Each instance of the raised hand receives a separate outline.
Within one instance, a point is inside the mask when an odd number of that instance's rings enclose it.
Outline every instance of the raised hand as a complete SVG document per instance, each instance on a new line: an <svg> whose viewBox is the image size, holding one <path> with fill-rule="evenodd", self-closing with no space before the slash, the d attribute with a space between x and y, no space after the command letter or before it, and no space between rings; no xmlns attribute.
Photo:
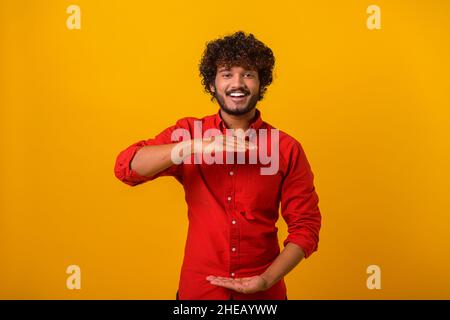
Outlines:
<svg viewBox="0 0 450 320"><path fill-rule="evenodd" d="M244 152L247 150L253 150L257 148L254 144L241 138L234 136L218 135L209 138L203 139L201 144L202 150L198 150L194 146L194 150L203 152L205 154L209 154L213 152L220 152L224 151L229 152Z"/></svg>

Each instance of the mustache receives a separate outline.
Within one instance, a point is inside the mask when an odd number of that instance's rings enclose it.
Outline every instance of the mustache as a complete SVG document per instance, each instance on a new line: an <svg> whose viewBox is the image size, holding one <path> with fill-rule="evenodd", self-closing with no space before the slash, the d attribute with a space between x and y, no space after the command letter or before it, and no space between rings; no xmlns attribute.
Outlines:
<svg viewBox="0 0 450 320"><path fill-rule="evenodd" d="M231 90L227 92L226 91L226 95L230 95L231 93L240 92L245 93L243 94L248 95L250 94L249 90L245 89L246 88L242 88L240 89Z"/></svg>

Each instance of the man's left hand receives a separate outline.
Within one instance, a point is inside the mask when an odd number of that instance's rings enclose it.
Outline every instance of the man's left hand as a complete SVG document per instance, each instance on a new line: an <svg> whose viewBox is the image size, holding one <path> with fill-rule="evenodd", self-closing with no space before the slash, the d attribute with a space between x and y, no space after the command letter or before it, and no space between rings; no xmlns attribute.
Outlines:
<svg viewBox="0 0 450 320"><path fill-rule="evenodd" d="M206 279L213 285L220 286L243 293L247 294L254 293L260 291L267 290L269 287L268 282L261 276L260 275L256 276L243 278L228 278L224 277L208 276Z"/></svg>

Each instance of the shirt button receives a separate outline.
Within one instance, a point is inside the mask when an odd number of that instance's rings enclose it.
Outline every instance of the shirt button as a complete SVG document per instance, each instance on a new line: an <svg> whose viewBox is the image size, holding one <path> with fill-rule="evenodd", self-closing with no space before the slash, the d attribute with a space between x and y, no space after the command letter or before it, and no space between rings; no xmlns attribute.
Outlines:
<svg viewBox="0 0 450 320"><path fill-rule="evenodd" d="M235 273L233 271L231 274L231 277L234 277L235 275Z"/></svg>
<svg viewBox="0 0 450 320"><path fill-rule="evenodd" d="M230 171L229 174L231 176L235 173L232 171Z"/></svg>
<svg viewBox="0 0 450 320"><path fill-rule="evenodd" d="M236 224L236 220L232 220L232 224Z"/></svg>
<svg viewBox="0 0 450 320"><path fill-rule="evenodd" d="M228 196L227 200L230 201L231 201L232 197L231 199L231 196Z"/></svg>
<svg viewBox="0 0 450 320"><path fill-rule="evenodd" d="M233 247L231 250L234 252L236 251L236 248Z"/></svg>

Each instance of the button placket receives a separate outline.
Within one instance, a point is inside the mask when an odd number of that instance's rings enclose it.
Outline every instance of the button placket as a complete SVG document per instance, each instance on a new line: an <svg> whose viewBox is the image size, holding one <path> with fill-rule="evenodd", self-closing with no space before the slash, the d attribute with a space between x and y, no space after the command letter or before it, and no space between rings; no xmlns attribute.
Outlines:
<svg viewBox="0 0 450 320"><path fill-rule="evenodd" d="M236 181L236 176L235 164L229 165L227 169L232 188L232 195L230 195L231 199L229 200L230 210L230 245L230 258L229 273L231 277L236 277L236 272L238 265L238 254L239 232L239 227L237 218L235 215L236 207L235 209L236 198L235 200L236 191L235 193Z"/></svg>

